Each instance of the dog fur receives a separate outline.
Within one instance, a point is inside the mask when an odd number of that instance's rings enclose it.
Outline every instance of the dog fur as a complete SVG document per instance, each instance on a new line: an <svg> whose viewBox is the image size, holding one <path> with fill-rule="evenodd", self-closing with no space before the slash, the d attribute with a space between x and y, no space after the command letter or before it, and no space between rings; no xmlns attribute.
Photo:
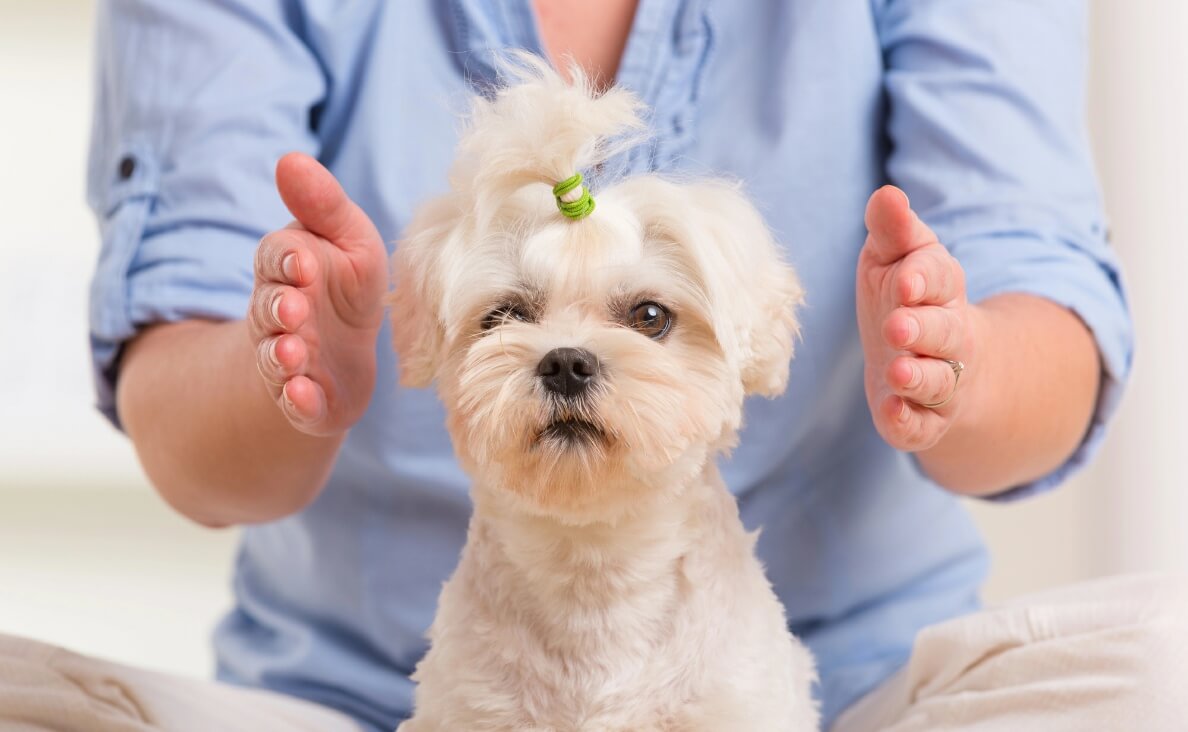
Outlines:
<svg viewBox="0 0 1188 732"><path fill-rule="evenodd" d="M628 92L615 88L597 96L576 67L569 83L540 60L522 55L504 71L510 82L488 99L477 99L451 175L452 191L422 207L394 256L393 328L404 384L423 388L436 380L457 456L473 480L474 512L459 565L441 593L428 653L416 669L415 715L399 732L799 732L818 729L818 714L809 689L815 677L811 655L789 632L783 611L754 553L756 534L746 532L712 459L735 444L746 394L779 395L786 384L802 290L759 215L734 184L720 181L674 181L651 175L628 178L596 192L596 209L587 219L568 221L556 209L550 186L577 171L589 171L639 139L641 107ZM597 376L582 398L561 397L543 388L536 369L546 353L560 347L582 348L597 357ZM672 314L668 334L656 340L629 325L631 309L643 302L659 303ZM583 425L576 433L550 429L556 424Z"/></svg>

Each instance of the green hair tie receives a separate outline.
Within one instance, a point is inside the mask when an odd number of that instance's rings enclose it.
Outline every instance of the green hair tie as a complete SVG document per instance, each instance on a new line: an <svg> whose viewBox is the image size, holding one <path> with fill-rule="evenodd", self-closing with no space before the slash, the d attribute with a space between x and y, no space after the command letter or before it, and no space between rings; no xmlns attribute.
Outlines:
<svg viewBox="0 0 1188 732"><path fill-rule="evenodd" d="M558 208L563 215L574 220L579 220L589 215L595 209L595 202L587 187L582 184L583 178L580 173L576 173L570 177L558 183L552 188ZM574 197L573 192L580 189L580 195Z"/></svg>

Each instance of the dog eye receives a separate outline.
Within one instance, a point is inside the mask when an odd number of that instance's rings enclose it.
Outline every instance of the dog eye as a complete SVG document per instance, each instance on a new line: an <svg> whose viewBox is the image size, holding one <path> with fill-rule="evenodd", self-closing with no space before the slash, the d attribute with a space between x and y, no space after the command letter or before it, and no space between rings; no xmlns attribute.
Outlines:
<svg viewBox="0 0 1188 732"><path fill-rule="evenodd" d="M629 327L654 340L658 340L664 337L671 327L672 317L668 310L655 302L647 301L636 306L629 315L628 320Z"/></svg>
<svg viewBox="0 0 1188 732"><path fill-rule="evenodd" d="M508 304L496 308L487 314L483 319L481 323L481 328L485 331L502 325L506 320L511 319L526 323L533 322L532 317L522 305Z"/></svg>

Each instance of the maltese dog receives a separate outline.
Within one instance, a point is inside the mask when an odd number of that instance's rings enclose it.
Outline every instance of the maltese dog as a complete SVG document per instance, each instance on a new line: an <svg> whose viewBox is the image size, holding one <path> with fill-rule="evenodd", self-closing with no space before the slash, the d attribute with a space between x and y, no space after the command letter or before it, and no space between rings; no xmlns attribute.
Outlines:
<svg viewBox="0 0 1188 732"><path fill-rule="evenodd" d="M648 174L619 181L592 194L580 177L638 141L642 127L640 104L621 88L597 94L576 68L569 83L539 59L521 56L509 71L509 85L476 102L451 175L452 191L422 207L395 255L392 318L404 385L421 388L436 380L458 459L471 477L474 509L460 563L442 591L427 653L416 669L415 715L399 732L798 732L817 729L818 713L810 691L815 675L811 654L790 634L782 607L753 552L757 534L746 532L713 458L735 445L745 395L777 396L785 388L802 290L755 208L729 182L679 182Z"/></svg>

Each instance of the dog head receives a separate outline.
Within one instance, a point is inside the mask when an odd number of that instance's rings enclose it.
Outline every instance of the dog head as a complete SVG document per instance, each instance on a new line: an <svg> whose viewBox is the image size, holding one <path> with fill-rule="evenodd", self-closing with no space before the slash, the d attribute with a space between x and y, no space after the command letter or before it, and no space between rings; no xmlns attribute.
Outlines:
<svg viewBox="0 0 1188 732"><path fill-rule="evenodd" d="M685 486L715 453L734 445L745 394L777 395L784 390L797 327L794 315L802 290L757 212L731 183L706 181L681 183L652 176L632 177L598 192L595 212L577 221L560 215L550 187L578 170L588 170L619 149L617 140L641 128L638 105L626 91L614 89L596 97L576 69L569 84L538 60L521 57L512 82L490 99L478 100L452 175L453 192L423 206L396 251L391 315L404 385L422 387L437 381L456 452L481 489L501 492L529 511L577 523L611 520Z"/></svg>

